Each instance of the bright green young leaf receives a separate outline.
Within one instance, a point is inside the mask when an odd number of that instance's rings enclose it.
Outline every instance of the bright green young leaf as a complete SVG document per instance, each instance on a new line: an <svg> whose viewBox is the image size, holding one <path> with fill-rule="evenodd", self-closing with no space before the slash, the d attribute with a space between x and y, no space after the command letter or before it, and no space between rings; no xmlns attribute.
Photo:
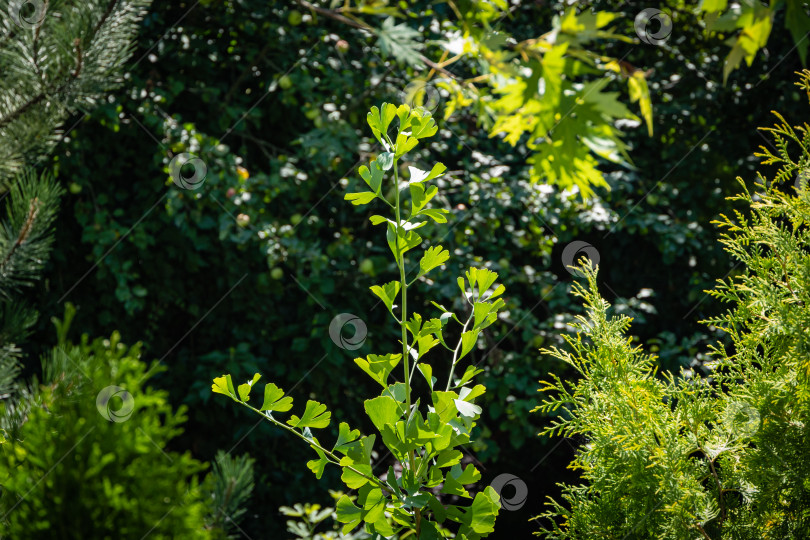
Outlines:
<svg viewBox="0 0 810 540"><path fill-rule="evenodd" d="M383 103L381 114L381 121L380 128L381 132L386 133L391 123L396 116L397 112L397 106L393 104L389 103Z"/></svg>
<svg viewBox="0 0 810 540"><path fill-rule="evenodd" d="M300 418L293 414L287 422L287 424L295 428L302 428L306 427L315 428L324 428L329 425L331 417L331 412L327 410L326 405L320 403L312 400L308 400L306 406L303 416Z"/></svg>
<svg viewBox="0 0 810 540"><path fill-rule="evenodd" d="M463 324L454 313L447 309L442 305L435 302L436 301L431 301L432 305L443 312L442 316L440 316L440 320L445 324L449 318L453 318L457 322L460 324ZM459 281L462 292L464 295L463 279L459 278Z"/></svg>
<svg viewBox="0 0 810 540"><path fill-rule="evenodd" d="M478 369L474 366L470 365L466 369L462 377L456 382L456 386L460 386L465 384L470 381L478 374L483 372L483 369Z"/></svg>
<svg viewBox="0 0 810 540"><path fill-rule="evenodd" d="M477 286L479 296L483 295L496 280L498 276L498 274L486 268L480 269L472 267L466 272L467 279L471 287Z"/></svg>
<svg viewBox="0 0 810 540"><path fill-rule="evenodd" d="M377 429L382 433L384 426L388 424L395 424L400 418L400 405L392 398L385 396L379 396L379 397L365 401L364 404L365 411Z"/></svg>
<svg viewBox="0 0 810 540"><path fill-rule="evenodd" d="M370 168L363 165L359 167L358 171L361 177L376 195L380 195L384 172L380 167L379 163L375 160L370 163L371 167Z"/></svg>
<svg viewBox="0 0 810 540"><path fill-rule="evenodd" d="M226 374L213 380L212 388L212 392L222 394L232 398L236 400L236 392L235 392L231 376L230 374Z"/></svg>
<svg viewBox="0 0 810 540"><path fill-rule="evenodd" d="M393 224L395 223L391 220L379 215L372 215L369 219L373 225L378 225L387 222Z"/></svg>
<svg viewBox="0 0 810 540"><path fill-rule="evenodd" d="M399 280L387 283L382 287L375 285L370 288L375 295L380 298L388 310L393 316L393 306L401 287Z"/></svg>
<svg viewBox="0 0 810 540"><path fill-rule="evenodd" d="M373 523L379 520L383 515L386 499L381 489L377 487L370 487L363 489L358 497L358 503L360 503L364 512L363 520L368 523Z"/></svg>
<svg viewBox="0 0 810 540"><path fill-rule="evenodd" d="M341 523L347 524L343 528L343 534L346 534L357 527L362 521L362 513L361 509L357 507L347 495L341 496L336 505L337 520Z"/></svg>
<svg viewBox="0 0 810 540"><path fill-rule="evenodd" d="M392 120L396 116L397 108L392 104L384 103L382 107L382 111L375 106L373 106L367 116L367 121L378 141L382 143L385 141L384 137Z"/></svg>
<svg viewBox="0 0 810 540"><path fill-rule="evenodd" d="M443 174L447 167L441 163L436 163L433 167L430 172L421 170L412 166L408 166L410 175L409 182L410 184L427 182Z"/></svg>
<svg viewBox="0 0 810 540"><path fill-rule="evenodd" d="M260 409L262 411L270 411L285 412L290 410L293 405L293 400L291 396L284 397L284 392L273 383L269 383L265 385L264 398L264 402Z"/></svg>
<svg viewBox="0 0 810 540"><path fill-rule="evenodd" d="M449 467L458 464L463 456L462 452L458 450L454 449L449 449L442 452L436 457L436 461L435 466L440 467Z"/></svg>
<svg viewBox="0 0 810 540"><path fill-rule="evenodd" d="M394 535L394 529L388 521L383 513L373 524L373 532L378 535L382 538L392 538Z"/></svg>
<svg viewBox="0 0 810 540"><path fill-rule="evenodd" d="M459 399L468 402L472 402L476 398L482 395L486 392L486 388L483 384L479 384L472 388L466 387L462 387L459 392Z"/></svg>
<svg viewBox="0 0 810 540"><path fill-rule="evenodd" d="M488 326L494 322L497 317L497 313L492 313L494 305L486 302L476 302L473 306L473 328L479 330ZM490 319L490 315L494 316Z"/></svg>
<svg viewBox="0 0 810 540"><path fill-rule="evenodd" d="M417 337L422 335L421 329L422 327L422 318L420 314L414 313L411 319L406 322L406 329L410 332L412 336Z"/></svg>
<svg viewBox="0 0 810 540"><path fill-rule="evenodd" d="M239 385L238 390L240 400L244 402L248 401L251 389L253 385L260 379L261 375L256 373L251 380L244 384Z"/></svg>
<svg viewBox="0 0 810 540"><path fill-rule="evenodd" d="M345 452L345 457L341 459L340 464L342 466L352 465L356 464L361 465L370 465L371 455L376 435L372 435L362 437L357 441L346 445Z"/></svg>
<svg viewBox="0 0 810 540"><path fill-rule="evenodd" d="M416 447L421 446L440 436L429 428L422 417L421 413L417 410L407 424L405 431L407 442L411 443ZM401 425L402 423L397 424Z"/></svg>
<svg viewBox="0 0 810 540"><path fill-rule="evenodd" d="M421 335L435 334L440 333L444 325L443 319L433 318L425 322L420 332Z"/></svg>
<svg viewBox="0 0 810 540"><path fill-rule="evenodd" d="M445 209L422 209L419 213L420 215L424 215L429 217L437 223L447 223L447 214L449 214L449 211Z"/></svg>
<svg viewBox="0 0 810 540"><path fill-rule="evenodd" d="M420 267L419 276L425 275L432 270L446 263L450 256L450 253L441 246L435 246L428 248L420 261L419 265Z"/></svg>
<svg viewBox="0 0 810 540"><path fill-rule="evenodd" d="M402 354L395 354L379 355L371 354L364 358L355 358L354 361L359 367L373 379L379 383L386 389L388 385L387 380L390 373L398 364L402 358Z"/></svg>
<svg viewBox="0 0 810 540"><path fill-rule="evenodd" d="M360 431L356 429L352 430L348 424L342 421L339 425L339 432L338 437L334 446L333 451L340 452L344 452L349 444L357 440L360 436Z"/></svg>
<svg viewBox="0 0 810 540"><path fill-rule="evenodd" d="M503 294L504 291L505 293L505 287L501 284L493 291L486 297L486 300L492 300Z"/></svg>
<svg viewBox="0 0 810 540"><path fill-rule="evenodd" d="M403 133L400 133L397 137L395 144L395 157L399 157L403 155L411 150L418 144L418 140L416 138L410 137Z"/></svg>
<svg viewBox="0 0 810 540"><path fill-rule="evenodd" d="M370 465L356 463L349 466L344 466L341 479L350 489L358 489L369 483L369 479L368 478L372 476L372 469ZM341 459L341 464L344 462Z"/></svg>
<svg viewBox="0 0 810 540"><path fill-rule="evenodd" d="M500 507L500 496L491 486L487 486L485 490L476 494L472 504L467 511L465 518L465 523L476 533L484 535L494 532L494 526Z"/></svg>
<svg viewBox="0 0 810 540"><path fill-rule="evenodd" d="M438 188L435 186L430 186L426 189L422 184L419 183L409 184L409 189L411 196L411 215L414 216L424 213L424 208L438 192Z"/></svg>
<svg viewBox="0 0 810 540"><path fill-rule="evenodd" d="M439 468L435 467L431 467L429 470L428 476L425 486L431 489L437 487L444 482L444 476ZM428 505L430 502L430 495L428 498ZM441 521L442 520L438 517L437 513L437 520ZM433 441L434 443L437 441Z"/></svg>
<svg viewBox="0 0 810 540"><path fill-rule="evenodd" d="M313 446L312 447L318 455L319 459L307 461L307 467L315 474L317 479L321 479L323 473L328 462L326 456L320 448Z"/></svg>
<svg viewBox="0 0 810 540"><path fill-rule="evenodd" d="M422 243L422 239L418 234L413 231L407 231L403 228L397 228L389 222L386 237L387 241L396 261L399 262L404 253Z"/></svg>
<svg viewBox="0 0 810 540"><path fill-rule="evenodd" d="M418 349L417 359L421 358L432 348L440 342L431 335L423 335L417 339L417 351Z"/></svg>
<svg viewBox="0 0 810 540"><path fill-rule="evenodd" d="M367 204L374 200L376 197L375 193L371 192L359 192L355 193L349 193L344 196L344 199L351 202L353 205L358 206Z"/></svg>
<svg viewBox="0 0 810 540"><path fill-rule="evenodd" d="M379 142L383 142L381 135L381 128L380 130L381 120L380 111L377 106L372 106L369 113L367 115L367 122L372 130L375 137Z"/></svg>
<svg viewBox="0 0 810 540"><path fill-rule="evenodd" d="M417 114L412 115L410 128L411 130L411 136L417 139L425 138L433 136L437 131L438 129L433 118L427 111L421 116Z"/></svg>
<svg viewBox="0 0 810 540"><path fill-rule="evenodd" d="M397 382L388 386L382 393L381 395L390 397L396 401L401 403L405 403L406 395L405 384L401 382Z"/></svg>
<svg viewBox="0 0 810 540"><path fill-rule="evenodd" d="M459 465L454 465L449 475L453 477L464 485L469 485L477 482L480 480L481 476L480 472L472 464L468 464L466 468L462 471L461 466Z"/></svg>
<svg viewBox="0 0 810 540"><path fill-rule="evenodd" d="M457 284L460 290L462 295L466 298L471 294L471 293L472 292L468 293L465 287L464 281L462 277L458 277L457 280Z"/></svg>
<svg viewBox="0 0 810 540"><path fill-rule="evenodd" d="M382 441L396 459L402 462L407 459L407 454L412 448L404 442L392 424L385 425L381 433L382 437Z"/></svg>
<svg viewBox="0 0 810 540"><path fill-rule="evenodd" d="M460 464L455 464L446 475L445 479L445 483L441 491L442 493L446 493L466 498L472 498L464 487L464 485L470 485L480 480L480 472L470 463L466 469L462 470Z"/></svg>
<svg viewBox="0 0 810 540"><path fill-rule="evenodd" d="M459 360L466 356L474 347L476 343L479 334L479 330L471 330L463 333L461 337L462 345L461 352L458 358Z"/></svg>
<svg viewBox="0 0 810 540"><path fill-rule="evenodd" d="M421 363L416 366L425 378L432 392L436 379L432 374L432 366L425 363Z"/></svg>
<svg viewBox="0 0 810 540"><path fill-rule="evenodd" d="M399 132L405 131L409 127L410 123L411 110L409 105L405 104L401 104L397 109L396 113L400 123L399 128Z"/></svg>
<svg viewBox="0 0 810 540"><path fill-rule="evenodd" d="M425 195L424 187L420 184L411 184L409 187L411 198L411 215L412 217L418 214L419 210L424 207L427 202Z"/></svg>
<svg viewBox="0 0 810 540"><path fill-rule="evenodd" d="M441 391L434 391L432 394L433 407L441 422L446 424L452 419L456 417L456 412L457 410L453 402L459 396L455 392Z"/></svg>

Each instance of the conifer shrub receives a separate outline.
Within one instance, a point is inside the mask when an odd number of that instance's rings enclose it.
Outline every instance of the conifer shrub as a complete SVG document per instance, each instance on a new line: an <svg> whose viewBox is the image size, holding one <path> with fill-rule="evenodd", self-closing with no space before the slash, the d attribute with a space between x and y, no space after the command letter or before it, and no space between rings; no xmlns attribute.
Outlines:
<svg viewBox="0 0 810 540"><path fill-rule="evenodd" d="M550 501L548 511L538 517L541 524L540 536L557 539L607 538L726 539L764 539L807 538L810 533L810 347L810 188L810 134L808 124L793 127L779 115L775 127L765 129L774 139L774 152L761 146L762 165L776 165L775 175L769 179L762 172L752 185L739 180L742 192L730 199L746 207L716 221L721 230L721 243L739 265L709 293L729 306L726 312L705 322L724 331L727 339L712 346L709 361L698 371L682 370L680 374L658 373L656 358L643 352L627 335L631 320L624 315L610 316L610 305L598 294L597 271L586 260L581 267L588 283L575 285L575 294L584 300L586 314L578 317L575 335L565 337L570 348L543 351L575 368L580 378L570 381L551 375L542 389L547 395L538 410L558 414L544 433L575 438L582 442L571 467L581 471L582 485L563 485L563 501ZM798 84L810 96L810 71L802 72Z"/></svg>
<svg viewBox="0 0 810 540"><path fill-rule="evenodd" d="M77 346L62 340L49 357L43 359L43 382L31 384L18 399L0 404L5 439L0 450L0 537L13 539L136 538L164 539L213 537L205 527L206 515L213 513L196 478L206 466L188 454L166 450L171 440L181 433L185 409L171 410L167 392L149 387L149 379L162 369L155 363L150 366L140 360L140 345L124 346L115 332L110 339L89 340L85 335Z"/></svg>

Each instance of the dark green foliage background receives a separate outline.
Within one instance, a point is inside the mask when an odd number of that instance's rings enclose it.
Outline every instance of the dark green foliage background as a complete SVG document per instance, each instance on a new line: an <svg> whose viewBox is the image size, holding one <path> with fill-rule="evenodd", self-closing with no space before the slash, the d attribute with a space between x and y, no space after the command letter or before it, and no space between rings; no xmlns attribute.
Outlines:
<svg viewBox="0 0 810 540"><path fill-rule="evenodd" d="M157 3L144 23L127 84L89 117L75 117L56 153L59 179L71 188L64 200L51 264L39 293L41 320L37 342L49 343L48 315L59 313L65 300L79 307L74 327L95 336L119 330L125 343L144 342L146 359L160 359L169 369L153 380L170 393L173 404L189 406L189 424L176 445L207 461L220 449L248 452L258 460L256 489L243 528L252 538L271 537L284 526L277 507L305 500L329 500L325 490L338 484L313 481L299 444L224 401L211 399L210 380L226 371L241 379L259 370L298 399L313 397L328 404L337 417L363 427L359 404L372 386L350 361L356 354L336 348L328 336L329 321L340 312L354 313L368 324L368 339L358 353L382 351L397 340L367 287L392 279L393 267L370 241L375 234L364 213L341 200L346 189L356 183L355 164L373 148L364 112L383 101L399 102L413 71L381 56L372 38L326 18L293 27L287 3L246 1ZM577 197L527 182L524 150L487 137L470 111L455 112L425 152L448 165L452 232L440 242L454 254L434 293L448 308L458 293L454 279L467 265L490 262L507 288L508 317L487 330L485 351L474 351L472 358L484 368L488 399L475 459L482 461L484 483L505 472L520 476L529 485L529 502L519 511L500 514L497 534L526 534L536 528L527 520L540 512L546 494L557 494L556 482L575 478L565 468L577 443L536 437L544 418L528 413L537 403L537 380L564 368L538 353L540 346L561 345L560 335L577 306L568 293L572 279L561 261L562 249L573 240L585 240L598 249L606 298L636 320L633 329L645 341L653 340L666 370L697 363L710 331L696 322L718 308L700 292L732 269L719 247L710 220L722 211L736 175L751 178L755 163L750 154L763 143L752 127L769 124L771 108L797 119L807 114L792 80L799 61L789 36L777 31L753 66L735 71L723 87L722 62L729 49L719 39L705 36L691 14L676 12L674 31L666 46L611 44L603 52L650 70L656 132L651 139L643 128L626 128L635 170L605 166L612 189L583 204ZM167 178L168 152L195 152L209 167L205 185L198 191L180 191ZM520 8L506 24L515 37L535 36L547 29L558 4ZM641 6L595 1L594 7L628 13L618 30L633 36L633 17ZM412 26L452 16L443 3L432 9L425 2ZM234 217L242 212L251 218L248 227L239 227ZM336 51L337 39L349 42L347 53ZM249 179L239 179L237 164L249 170ZM371 260L371 271L357 273L363 260ZM282 269L282 279L272 279L270 268ZM476 73L473 64L453 68ZM415 305L424 305L417 286Z"/></svg>

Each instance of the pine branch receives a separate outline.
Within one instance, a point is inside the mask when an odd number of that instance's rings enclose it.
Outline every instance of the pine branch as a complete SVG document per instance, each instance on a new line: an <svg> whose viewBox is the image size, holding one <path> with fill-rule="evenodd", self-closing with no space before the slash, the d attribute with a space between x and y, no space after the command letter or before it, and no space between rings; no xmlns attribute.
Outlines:
<svg viewBox="0 0 810 540"><path fill-rule="evenodd" d="M24 224L20 231L16 241L14 242L13 246L6 254L2 261L0 261L0 275L5 275L10 262L17 252L20 246L26 241L33 226L34 221L38 213L39 200L36 197L30 202L28 215Z"/></svg>
<svg viewBox="0 0 810 540"><path fill-rule="evenodd" d="M45 3L47 10L32 32L18 32L15 24L6 19L0 19L0 33L7 36L0 43L0 70L5 76L0 82L0 184L21 170L26 162L30 163L46 155L56 142L55 130L72 112L93 105L120 83L122 66L131 53L138 22L152 0L89 0L83 4L67 5L57 2ZM0 0L0 12L5 12L7 1Z"/></svg>
<svg viewBox="0 0 810 540"><path fill-rule="evenodd" d="M51 228L56 215L58 200L62 192L50 175L46 173L39 177L29 172L19 176L12 186L8 203L8 218L0 230L0 297L10 299L12 292L21 286L30 285L44 265L52 241Z"/></svg>

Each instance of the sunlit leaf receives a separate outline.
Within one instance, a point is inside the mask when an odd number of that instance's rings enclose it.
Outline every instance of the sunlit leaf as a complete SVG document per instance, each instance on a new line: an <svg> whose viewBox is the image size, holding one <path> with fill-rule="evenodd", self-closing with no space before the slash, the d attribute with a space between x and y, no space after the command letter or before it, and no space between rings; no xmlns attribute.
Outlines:
<svg viewBox="0 0 810 540"><path fill-rule="evenodd" d="M265 385L264 402L260 409L262 411L272 411L285 412L290 410L293 404L293 400L290 396L285 397L284 392L273 383L269 383Z"/></svg>
<svg viewBox="0 0 810 540"><path fill-rule="evenodd" d="M293 414L287 422L287 424L295 428L302 428L306 427L315 428L324 428L329 425L331 417L331 412L327 410L327 406L316 401L308 400L306 406L305 411L301 418Z"/></svg>

